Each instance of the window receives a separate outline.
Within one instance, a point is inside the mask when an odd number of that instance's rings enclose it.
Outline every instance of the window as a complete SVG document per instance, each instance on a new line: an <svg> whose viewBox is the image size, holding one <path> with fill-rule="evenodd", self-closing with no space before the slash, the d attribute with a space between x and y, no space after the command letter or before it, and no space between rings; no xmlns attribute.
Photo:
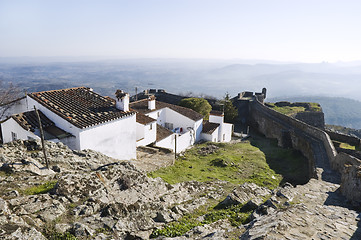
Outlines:
<svg viewBox="0 0 361 240"><path fill-rule="evenodd" d="M225 141L225 134L223 134L223 141Z"/></svg>
<svg viewBox="0 0 361 240"><path fill-rule="evenodd" d="M18 140L17 139L17 134L13 132L11 132L12 141Z"/></svg>
<svg viewBox="0 0 361 240"><path fill-rule="evenodd" d="M157 117L160 117L160 112L157 112Z"/></svg>
<svg viewBox="0 0 361 240"><path fill-rule="evenodd" d="M149 125L149 130L152 130L152 124Z"/></svg>

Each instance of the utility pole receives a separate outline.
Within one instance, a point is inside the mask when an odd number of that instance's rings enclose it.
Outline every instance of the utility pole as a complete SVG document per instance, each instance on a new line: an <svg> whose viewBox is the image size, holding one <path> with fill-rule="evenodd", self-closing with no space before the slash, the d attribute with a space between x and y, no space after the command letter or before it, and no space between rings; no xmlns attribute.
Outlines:
<svg viewBox="0 0 361 240"><path fill-rule="evenodd" d="M138 88L136 86L135 89L135 99L136 97L135 101L139 100L138 99L137 92Z"/></svg>
<svg viewBox="0 0 361 240"><path fill-rule="evenodd" d="M42 147L44 157L46 164L47 169L49 169L49 163L47 157L45 146L44 136L43 131L42 125L39 113L35 106L34 105L34 109L36 113L39 125L40 133L41 137Z"/></svg>

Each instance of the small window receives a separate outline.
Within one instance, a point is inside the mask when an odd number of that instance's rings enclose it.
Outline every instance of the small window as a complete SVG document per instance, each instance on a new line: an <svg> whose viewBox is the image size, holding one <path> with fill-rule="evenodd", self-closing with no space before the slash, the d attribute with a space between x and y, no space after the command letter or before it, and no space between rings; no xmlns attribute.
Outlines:
<svg viewBox="0 0 361 240"><path fill-rule="evenodd" d="M170 130L173 130L173 123L167 123L166 121L165 125L165 129L166 128Z"/></svg>
<svg viewBox="0 0 361 240"><path fill-rule="evenodd" d="M149 130L152 130L152 124L149 125Z"/></svg>
<svg viewBox="0 0 361 240"><path fill-rule="evenodd" d="M13 132L11 132L12 141L18 140L17 139L17 134Z"/></svg>
<svg viewBox="0 0 361 240"><path fill-rule="evenodd" d="M223 134L223 141L225 141L225 134Z"/></svg>
<svg viewBox="0 0 361 240"><path fill-rule="evenodd" d="M157 112L157 117L160 117L160 112Z"/></svg>

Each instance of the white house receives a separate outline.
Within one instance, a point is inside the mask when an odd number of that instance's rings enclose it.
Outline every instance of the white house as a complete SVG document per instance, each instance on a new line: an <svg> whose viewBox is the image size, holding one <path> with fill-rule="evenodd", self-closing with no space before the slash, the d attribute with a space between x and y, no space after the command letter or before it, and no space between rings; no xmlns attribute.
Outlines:
<svg viewBox="0 0 361 240"><path fill-rule="evenodd" d="M154 96L150 96L149 98L133 102L130 103L130 108L151 118L156 119L158 126L161 130L156 129L158 133L163 133L165 132L163 128L173 131L174 134L170 135L162 139L158 138L155 144L157 146L169 148L178 152L182 151L201 139L203 116L191 109L179 106L158 101L156 101Z"/></svg>
<svg viewBox="0 0 361 240"><path fill-rule="evenodd" d="M214 138L212 138L213 140L211 141L216 142L227 142L231 141L232 134L233 130L233 124L227 123L224 122L224 114L223 112L215 111L211 111L209 117L209 123L214 123L211 125L216 126L213 124L217 124L220 126L213 132L212 136L217 138L216 139L218 140L214 141ZM218 137L217 135L218 133Z"/></svg>
<svg viewBox="0 0 361 240"><path fill-rule="evenodd" d="M116 93L116 103L94 92L89 88L82 87L58 90L39 92L28 94L26 98L26 109L33 109L34 105L45 117L51 121L56 128L61 130L65 134L63 138L59 137L58 140L66 144L72 149L78 150L91 149L119 159L129 159L136 158L136 112L129 108L129 95L119 90ZM7 142L16 138L22 139L33 138L36 134L36 127L26 129L16 120L17 116L11 116L1 123L2 135L3 142ZM29 132L24 135L24 129Z"/></svg>

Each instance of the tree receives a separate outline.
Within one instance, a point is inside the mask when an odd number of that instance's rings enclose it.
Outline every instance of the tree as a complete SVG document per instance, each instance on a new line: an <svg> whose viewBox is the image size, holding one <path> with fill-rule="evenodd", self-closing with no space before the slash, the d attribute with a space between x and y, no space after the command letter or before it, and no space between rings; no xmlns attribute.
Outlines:
<svg viewBox="0 0 361 240"><path fill-rule="evenodd" d="M223 100L220 101L220 104L223 105L224 115L225 122L231 123L234 122L234 121L238 115L238 111L237 110L232 103L232 102L228 93L227 92Z"/></svg>
<svg viewBox="0 0 361 240"><path fill-rule="evenodd" d="M15 102L11 102L17 99L21 96L21 91L19 87L13 85L12 83L6 84L2 81L0 79L0 119L2 118L5 113Z"/></svg>
<svg viewBox="0 0 361 240"><path fill-rule="evenodd" d="M197 112L204 116L204 120L208 120L210 111L213 109L212 108L208 101L202 98L185 98L180 101L179 105L185 107L192 109Z"/></svg>

